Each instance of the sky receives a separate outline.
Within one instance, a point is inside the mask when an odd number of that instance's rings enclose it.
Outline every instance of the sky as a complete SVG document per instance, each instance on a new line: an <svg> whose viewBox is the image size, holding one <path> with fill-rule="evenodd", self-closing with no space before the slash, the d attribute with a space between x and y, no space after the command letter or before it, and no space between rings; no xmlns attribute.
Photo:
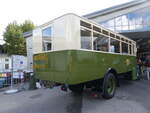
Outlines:
<svg viewBox="0 0 150 113"><path fill-rule="evenodd" d="M112 6L117 5L128 2L133 1L131 0L1 0L0 3L0 43L3 38L3 36L2 35L5 30L6 26L10 23L14 21L17 21L19 24L25 21L25 20L29 20L33 21L34 24L38 26L39 25L43 24L60 16L67 13L74 13L80 16L90 13L107 8Z"/></svg>

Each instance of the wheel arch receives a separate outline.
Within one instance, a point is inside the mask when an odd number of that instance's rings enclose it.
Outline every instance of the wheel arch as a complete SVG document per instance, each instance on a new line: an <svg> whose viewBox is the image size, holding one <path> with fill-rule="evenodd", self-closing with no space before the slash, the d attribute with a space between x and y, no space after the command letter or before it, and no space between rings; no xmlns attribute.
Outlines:
<svg viewBox="0 0 150 113"><path fill-rule="evenodd" d="M113 68L109 68L107 72L109 73L113 73L115 76L117 74L117 70Z"/></svg>

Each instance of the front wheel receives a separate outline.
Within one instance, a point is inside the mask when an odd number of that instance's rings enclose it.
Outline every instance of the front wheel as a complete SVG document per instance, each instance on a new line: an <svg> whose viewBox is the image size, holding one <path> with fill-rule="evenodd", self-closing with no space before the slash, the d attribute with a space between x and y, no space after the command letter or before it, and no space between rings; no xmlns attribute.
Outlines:
<svg viewBox="0 0 150 113"><path fill-rule="evenodd" d="M114 75L115 74L109 73L104 77L103 86L103 95L102 93L103 98L108 99L112 98L114 96L116 88L116 79Z"/></svg>

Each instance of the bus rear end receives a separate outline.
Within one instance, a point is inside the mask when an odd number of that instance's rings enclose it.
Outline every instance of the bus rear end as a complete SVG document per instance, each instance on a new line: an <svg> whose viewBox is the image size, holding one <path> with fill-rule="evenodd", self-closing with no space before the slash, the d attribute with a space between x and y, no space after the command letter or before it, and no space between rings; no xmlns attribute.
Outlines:
<svg viewBox="0 0 150 113"><path fill-rule="evenodd" d="M34 70L34 74L35 74L37 79L51 81L59 83L68 83L69 69L69 56L70 56L68 51L67 50L65 51L59 51L47 52L36 54L35 54L33 59L34 63L34 67L33 65Z"/></svg>

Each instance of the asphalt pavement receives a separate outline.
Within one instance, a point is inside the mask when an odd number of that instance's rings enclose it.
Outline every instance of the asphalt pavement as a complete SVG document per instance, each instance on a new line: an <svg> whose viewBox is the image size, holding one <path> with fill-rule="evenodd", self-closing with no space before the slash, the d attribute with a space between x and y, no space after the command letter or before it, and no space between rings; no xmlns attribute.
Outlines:
<svg viewBox="0 0 150 113"><path fill-rule="evenodd" d="M71 93L70 91L66 92L61 91L59 87L58 87L51 89L41 89L29 91L22 91L15 94L8 95L4 94L4 90L0 92L0 113L150 113L150 81L146 80L136 81L130 81L122 80L121 82L121 86L117 88L117 90L114 98L107 100L103 99L100 95L92 96L96 93L89 91L88 90L84 91L82 95L76 94Z"/></svg>

